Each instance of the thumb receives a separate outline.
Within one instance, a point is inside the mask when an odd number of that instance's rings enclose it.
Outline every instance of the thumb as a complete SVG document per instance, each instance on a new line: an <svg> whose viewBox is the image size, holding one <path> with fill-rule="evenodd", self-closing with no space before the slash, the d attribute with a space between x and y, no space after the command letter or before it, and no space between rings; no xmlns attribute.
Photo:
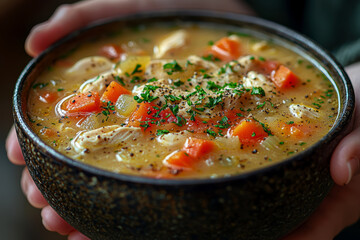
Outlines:
<svg viewBox="0 0 360 240"><path fill-rule="evenodd" d="M330 169L333 180L339 185L343 185L347 184L351 181L352 177L359 173L360 173L360 127L359 127L353 131L344 138L342 140L338 145L335 150L332 156L330 165Z"/></svg>

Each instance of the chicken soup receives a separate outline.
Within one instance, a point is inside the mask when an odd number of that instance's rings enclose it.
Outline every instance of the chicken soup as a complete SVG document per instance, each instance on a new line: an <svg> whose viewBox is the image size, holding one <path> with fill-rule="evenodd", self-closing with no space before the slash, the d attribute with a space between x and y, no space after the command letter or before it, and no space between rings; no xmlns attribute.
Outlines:
<svg viewBox="0 0 360 240"><path fill-rule="evenodd" d="M179 26L152 26L124 29L120 32L87 42L60 57L41 74L32 86L28 101L28 114L33 130L50 146L73 159L114 172L160 178L211 178L235 175L263 167L286 159L306 149L326 135L331 128L338 115L338 95L331 81L304 57L268 39L263 39L224 27L184 24Z"/></svg>

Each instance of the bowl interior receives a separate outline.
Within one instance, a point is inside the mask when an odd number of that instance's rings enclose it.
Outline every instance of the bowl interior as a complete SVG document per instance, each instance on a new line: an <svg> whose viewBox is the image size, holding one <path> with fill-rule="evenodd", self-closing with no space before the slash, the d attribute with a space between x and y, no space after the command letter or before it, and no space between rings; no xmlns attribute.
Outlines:
<svg viewBox="0 0 360 240"><path fill-rule="evenodd" d="M74 32L54 44L37 57L30 62L22 73L16 85L14 96L14 116L19 122L21 126L37 144L46 149L49 154L54 158L72 165L76 167L95 174L109 177L125 181L164 185L203 184L228 181L245 178L265 172L294 161L300 161L308 155L313 153L319 146L323 146L340 136L341 131L350 123L354 107L354 93L349 79L343 69L329 53L311 40L304 36L277 24L253 17L225 13L190 11L174 11L172 12L158 12L130 15L132 16L125 16L92 25L78 31ZM173 180L153 179L110 172L75 161L63 155L45 144L31 129L29 125L29 119L26 113L26 104L29 90L33 82L42 71L47 68L48 64L72 51L76 46L82 42L95 39L104 32L110 34L114 32L114 29L120 29L124 27L144 25L144 23L149 24L164 24L193 23L220 26L230 26L229 29L273 41L294 51L313 64L327 77L330 79L337 90L339 97L339 113L333 128L318 142L306 150L296 155L276 164L247 173L227 178L209 179L191 179Z"/></svg>

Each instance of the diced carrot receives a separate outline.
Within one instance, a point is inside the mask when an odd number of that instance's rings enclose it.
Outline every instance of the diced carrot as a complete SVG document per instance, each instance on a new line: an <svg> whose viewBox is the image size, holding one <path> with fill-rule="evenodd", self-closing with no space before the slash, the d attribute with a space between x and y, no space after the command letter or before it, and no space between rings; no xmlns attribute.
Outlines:
<svg viewBox="0 0 360 240"><path fill-rule="evenodd" d="M195 161L195 159L190 156L184 151L179 151L170 155L166 158L163 160L163 164L168 167L176 169L192 169Z"/></svg>
<svg viewBox="0 0 360 240"><path fill-rule="evenodd" d="M210 51L211 54L223 61L229 61L237 59L241 54L240 49L240 44L238 41L231 39L227 37L224 37L216 42L215 44L211 46Z"/></svg>
<svg viewBox="0 0 360 240"><path fill-rule="evenodd" d="M283 65L280 65L277 70L274 71L272 75L272 80L278 88L286 88L295 87L297 84L299 80L299 78L288 68Z"/></svg>
<svg viewBox="0 0 360 240"><path fill-rule="evenodd" d="M119 97L121 95L126 94L130 95L131 93L132 92L123 87L118 83L116 81L112 81L106 89L101 98L101 101L106 103L110 101L110 102L115 103Z"/></svg>
<svg viewBox="0 0 360 240"><path fill-rule="evenodd" d="M186 152L189 156L196 159L200 158L214 150L216 147L215 143L213 141L189 137L186 141L182 150Z"/></svg>
<svg viewBox="0 0 360 240"><path fill-rule="evenodd" d="M289 137L293 137L299 139L303 138L310 135L313 130L312 126L311 124L301 125L303 124L291 123L292 124L286 123L281 123L280 126L280 130L279 130L281 134L286 136Z"/></svg>
<svg viewBox="0 0 360 240"><path fill-rule="evenodd" d="M100 111L100 97L98 93L96 92L89 92L87 93L80 93L75 96L71 98L70 98L65 107L65 110L70 113L88 113Z"/></svg>
<svg viewBox="0 0 360 240"><path fill-rule="evenodd" d="M246 144L253 144L259 142L269 135L264 131L264 130L262 126L257 122L252 120L244 119L233 129L232 135L234 136L238 136L239 139L241 143Z"/></svg>
<svg viewBox="0 0 360 240"><path fill-rule="evenodd" d="M45 103L54 103L59 97L59 96L57 92L47 91L43 91L45 92L41 92L39 96L40 101L44 102Z"/></svg>
<svg viewBox="0 0 360 240"><path fill-rule="evenodd" d="M115 44L107 44L103 46L102 46L99 51L99 54L105 57L112 59L118 59L123 52L123 51L120 46L119 46Z"/></svg>
<svg viewBox="0 0 360 240"><path fill-rule="evenodd" d="M140 121L143 121L143 119L149 118L154 109L153 108L153 104L146 102L142 102L139 106L132 114L129 118L128 124L129 126L138 127L141 125Z"/></svg>
<svg viewBox="0 0 360 240"><path fill-rule="evenodd" d="M40 131L41 134L47 137L52 137L56 135L57 134L56 131L50 128L42 128Z"/></svg>

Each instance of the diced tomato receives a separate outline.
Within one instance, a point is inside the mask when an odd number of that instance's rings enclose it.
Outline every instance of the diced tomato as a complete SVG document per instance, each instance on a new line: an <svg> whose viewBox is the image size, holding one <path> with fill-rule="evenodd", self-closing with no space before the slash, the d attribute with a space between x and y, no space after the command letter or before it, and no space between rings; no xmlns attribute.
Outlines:
<svg viewBox="0 0 360 240"><path fill-rule="evenodd" d="M256 60L257 66L256 72L257 71L264 74L271 76L272 72L279 68L279 63L275 61L268 60L264 61Z"/></svg>
<svg viewBox="0 0 360 240"><path fill-rule="evenodd" d="M101 101L106 103L110 101L110 102L115 103L119 97L121 95L126 94L131 95L131 91L123 87L118 83L114 81L112 81L106 89L101 98Z"/></svg>
<svg viewBox="0 0 360 240"><path fill-rule="evenodd" d="M69 99L67 103L66 104L64 111L65 110L69 113L74 113L87 114L92 112L96 112L100 111L100 97L98 93L96 92L89 92L87 93L80 93Z"/></svg>
<svg viewBox="0 0 360 240"><path fill-rule="evenodd" d="M105 57L112 59L118 59L123 52L123 51L120 46L119 46L115 44L107 44L103 46L102 46L99 51L99 54Z"/></svg>
<svg viewBox="0 0 360 240"><path fill-rule="evenodd" d="M213 54L216 58L218 58L223 61L229 61L237 59L241 54L240 47L240 42L237 41L229 38L228 37L224 37L216 42L215 44L210 47L209 53Z"/></svg>
<svg viewBox="0 0 360 240"><path fill-rule="evenodd" d="M200 133L204 132L209 128L210 124L208 121L204 121L200 119L200 118L196 116L194 121L190 119L186 122L186 129L190 131L197 132L195 133Z"/></svg>
<svg viewBox="0 0 360 240"><path fill-rule="evenodd" d="M195 159L190 156L184 151L179 151L170 155L166 158L164 159L163 164L168 167L176 169L187 169L191 170L195 161Z"/></svg>
<svg viewBox="0 0 360 240"><path fill-rule="evenodd" d="M245 119L244 119L233 129L232 134L233 136L237 136L242 144L252 144L257 143L261 141L269 135L264 131L264 130L262 126L257 122L253 120Z"/></svg>
<svg viewBox="0 0 360 240"><path fill-rule="evenodd" d="M40 101L44 102L45 103L54 103L59 97L58 93L57 92L47 91L43 91L45 92L41 92L39 96Z"/></svg>
<svg viewBox="0 0 360 240"><path fill-rule="evenodd" d="M198 159L209 153L215 149L216 147L215 143L213 141L189 137L186 141L182 150L186 152L190 157Z"/></svg>
<svg viewBox="0 0 360 240"><path fill-rule="evenodd" d="M288 68L283 65L280 65L278 69L274 71L271 78L277 87L282 88L288 88L295 87L299 81L299 78Z"/></svg>

